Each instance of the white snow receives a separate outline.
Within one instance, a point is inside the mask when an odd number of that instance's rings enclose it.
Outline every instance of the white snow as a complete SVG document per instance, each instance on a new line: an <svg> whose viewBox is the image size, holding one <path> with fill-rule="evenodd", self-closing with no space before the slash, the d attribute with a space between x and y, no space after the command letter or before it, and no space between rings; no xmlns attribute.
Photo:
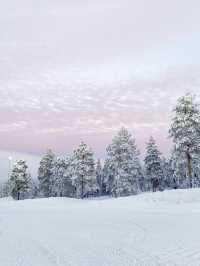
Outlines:
<svg viewBox="0 0 200 266"><path fill-rule="evenodd" d="M63 198L57 198L15 201L9 198L0 200L0 266L66 266L70 265L77 266L121 266L166 265L195 266L200 265L200 189L192 189L190 190L178 190L144 194L137 196L114 199L79 200Z"/></svg>

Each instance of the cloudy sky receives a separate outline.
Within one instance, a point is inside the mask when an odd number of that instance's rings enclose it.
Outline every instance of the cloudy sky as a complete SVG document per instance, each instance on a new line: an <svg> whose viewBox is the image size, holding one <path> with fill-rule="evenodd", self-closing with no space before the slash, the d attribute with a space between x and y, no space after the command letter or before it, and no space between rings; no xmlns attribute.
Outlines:
<svg viewBox="0 0 200 266"><path fill-rule="evenodd" d="M200 90L200 15L200 0L100 0L5 0L0 0L0 142L0 150L4 150L40 154L50 147L59 154L71 152L83 138L95 151L97 156L104 156L105 148L113 136L121 126L126 126L136 138L139 147L143 150L144 144L151 135L155 136L163 153L169 152L170 143L167 137L170 120L171 110L178 97L189 91L198 94Z"/></svg>

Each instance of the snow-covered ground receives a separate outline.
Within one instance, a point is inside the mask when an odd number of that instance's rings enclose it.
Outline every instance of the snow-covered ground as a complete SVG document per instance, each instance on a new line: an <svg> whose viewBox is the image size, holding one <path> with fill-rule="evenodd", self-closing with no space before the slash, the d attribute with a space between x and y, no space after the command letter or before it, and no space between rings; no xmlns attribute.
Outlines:
<svg viewBox="0 0 200 266"><path fill-rule="evenodd" d="M144 194L137 196L115 199L76 200L74 199L58 198L27 200L17 202L10 199L0 199L0 266L66 266L70 265L77 266L100 266L169 265L191 265L200 265L200 188L192 190L178 190Z"/></svg>

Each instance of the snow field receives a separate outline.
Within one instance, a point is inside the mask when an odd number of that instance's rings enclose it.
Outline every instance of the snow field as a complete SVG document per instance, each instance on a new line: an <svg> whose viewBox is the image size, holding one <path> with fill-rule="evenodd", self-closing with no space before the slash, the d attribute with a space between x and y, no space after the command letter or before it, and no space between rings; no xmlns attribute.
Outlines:
<svg viewBox="0 0 200 266"><path fill-rule="evenodd" d="M196 266L200 265L200 235L199 231L200 217L200 189L192 189L190 190L177 190L153 193L148 193L135 196L116 199L112 198L108 199L80 200L64 198L56 198L16 201L5 199L0 199L0 266L130 266L148 266L165 265Z"/></svg>

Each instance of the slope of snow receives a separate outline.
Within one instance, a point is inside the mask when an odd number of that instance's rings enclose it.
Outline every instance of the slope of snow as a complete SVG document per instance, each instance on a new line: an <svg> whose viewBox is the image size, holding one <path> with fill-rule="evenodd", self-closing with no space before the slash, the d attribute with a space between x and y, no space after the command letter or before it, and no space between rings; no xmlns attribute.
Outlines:
<svg viewBox="0 0 200 266"><path fill-rule="evenodd" d="M186 265L195 266L200 265L200 236L199 232L200 218L200 188L191 190L178 190L144 194L139 196L113 199L78 200L74 199L58 198L27 200L16 202L9 198L0 200L0 265L7 266L110 266L177 265L182 266Z"/></svg>

